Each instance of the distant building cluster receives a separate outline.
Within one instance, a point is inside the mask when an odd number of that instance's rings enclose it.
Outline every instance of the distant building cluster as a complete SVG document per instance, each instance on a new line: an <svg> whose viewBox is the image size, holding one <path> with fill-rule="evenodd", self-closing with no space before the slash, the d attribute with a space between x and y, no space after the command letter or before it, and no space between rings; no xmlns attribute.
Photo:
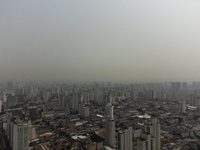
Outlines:
<svg viewBox="0 0 200 150"><path fill-rule="evenodd" d="M61 150L65 149L74 150L164 150L172 149L174 150L183 149L194 149L200 147L200 82L191 82L193 83L179 82L147 83L128 84L116 83L93 83L75 84L41 83L34 82L18 83L12 82L2 83L0 85L0 149L25 150Z"/></svg>

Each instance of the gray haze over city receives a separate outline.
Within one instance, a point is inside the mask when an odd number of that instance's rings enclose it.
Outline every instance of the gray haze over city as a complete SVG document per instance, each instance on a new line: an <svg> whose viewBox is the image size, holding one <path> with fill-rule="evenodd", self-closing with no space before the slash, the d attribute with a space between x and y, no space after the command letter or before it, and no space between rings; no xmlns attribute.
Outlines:
<svg viewBox="0 0 200 150"><path fill-rule="evenodd" d="M199 42L200 36L200 1L170 0L165 1L155 0L139 1L141 0L103 0L99 1L87 0L61 0L57 1L53 0L36 0L32 1L22 0L1 0L0 5L0 76L1 80L29 80L82 81L91 81L95 80L100 81L130 81L134 82L169 81L191 81L200 79L200 71L199 67L200 61L200 46Z"/></svg>

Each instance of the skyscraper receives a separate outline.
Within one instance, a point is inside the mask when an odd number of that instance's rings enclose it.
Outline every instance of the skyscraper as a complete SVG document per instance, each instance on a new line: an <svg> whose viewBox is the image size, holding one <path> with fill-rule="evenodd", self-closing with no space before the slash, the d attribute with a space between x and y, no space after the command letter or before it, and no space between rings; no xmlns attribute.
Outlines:
<svg viewBox="0 0 200 150"><path fill-rule="evenodd" d="M78 103L79 105L78 94L77 88L75 85L72 92L72 102L71 100L72 111L77 112L78 110Z"/></svg>
<svg viewBox="0 0 200 150"><path fill-rule="evenodd" d="M186 113L185 110L185 100L182 100L181 105L181 113Z"/></svg>
<svg viewBox="0 0 200 150"><path fill-rule="evenodd" d="M6 93L3 91L1 93L1 98L0 98L2 101L2 103L8 102L7 101Z"/></svg>
<svg viewBox="0 0 200 150"><path fill-rule="evenodd" d="M152 135L155 139L155 149L152 150L159 150L161 149L160 136L160 124L158 119L156 118L152 118L154 119L147 120L145 123L145 132Z"/></svg>
<svg viewBox="0 0 200 150"><path fill-rule="evenodd" d="M59 99L59 107L60 109L64 109L65 108L64 103L65 99L64 101L64 96L60 96Z"/></svg>
<svg viewBox="0 0 200 150"><path fill-rule="evenodd" d="M141 135L139 139L137 139L137 148L135 149L140 150L161 150L160 135L160 124L158 119L156 118L152 118L154 119L150 119L145 121L145 125L144 127L145 133Z"/></svg>
<svg viewBox="0 0 200 150"><path fill-rule="evenodd" d="M35 125L34 127L31 123L31 121L30 119L28 123L29 133L29 140L34 140L36 137Z"/></svg>
<svg viewBox="0 0 200 150"><path fill-rule="evenodd" d="M0 112L1 114L2 105L2 101L0 99Z"/></svg>
<svg viewBox="0 0 200 150"><path fill-rule="evenodd" d="M118 137L117 135L118 139L117 137L118 144L117 146L118 150L132 150L132 127L127 127L129 128L123 128L123 129L118 131Z"/></svg>
<svg viewBox="0 0 200 150"><path fill-rule="evenodd" d="M115 147L115 121L113 115L113 107L110 102L106 107L106 116L107 116L106 120L105 129L106 134L105 137L105 144L110 147L113 148Z"/></svg>
<svg viewBox="0 0 200 150"><path fill-rule="evenodd" d="M66 98L66 115L69 116L70 114L70 104L68 100Z"/></svg>
<svg viewBox="0 0 200 150"><path fill-rule="evenodd" d="M23 122L24 121L18 120L16 122L12 124L12 133L13 133L11 138L9 139L12 140L12 144L11 146L13 150L27 150L29 149L29 145L28 141L29 137L29 133L28 124Z"/></svg>
<svg viewBox="0 0 200 150"><path fill-rule="evenodd" d="M130 92L131 96L131 100L135 100L136 98L135 93L134 86L135 85L131 84L131 91Z"/></svg>

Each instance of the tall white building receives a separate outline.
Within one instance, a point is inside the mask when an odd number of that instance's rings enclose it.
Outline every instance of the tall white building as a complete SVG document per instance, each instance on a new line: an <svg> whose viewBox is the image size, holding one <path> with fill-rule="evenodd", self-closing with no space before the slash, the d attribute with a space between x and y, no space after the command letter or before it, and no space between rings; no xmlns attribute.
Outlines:
<svg viewBox="0 0 200 150"><path fill-rule="evenodd" d="M107 115L105 127L105 133L106 131L105 140L105 144L110 147L113 148L117 147L115 145L115 121L113 115L113 107L110 102L106 107L106 115Z"/></svg>
<svg viewBox="0 0 200 150"><path fill-rule="evenodd" d="M117 137L118 144L117 146L118 150L132 150L132 127L128 127L128 128L120 130L119 132L118 130L118 139Z"/></svg>
<svg viewBox="0 0 200 150"><path fill-rule="evenodd" d="M10 138L12 144L11 146L13 150L28 150L29 148L29 142L28 144L29 136L29 127L27 123L22 123L24 122L17 120L19 121L14 122L16 123L11 123L12 131L12 136Z"/></svg>
<svg viewBox="0 0 200 150"><path fill-rule="evenodd" d="M160 124L158 119L156 118L152 118L154 119L147 120L145 123L145 132L151 135L155 140L155 149L151 149L154 150L159 150L161 149L161 145L160 138L161 138L160 133Z"/></svg>

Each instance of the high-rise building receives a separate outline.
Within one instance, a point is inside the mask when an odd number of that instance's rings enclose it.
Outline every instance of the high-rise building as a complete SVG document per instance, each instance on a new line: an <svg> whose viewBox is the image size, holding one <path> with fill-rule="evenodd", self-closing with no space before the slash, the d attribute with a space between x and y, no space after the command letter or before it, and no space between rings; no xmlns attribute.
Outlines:
<svg viewBox="0 0 200 150"><path fill-rule="evenodd" d="M29 118L32 120L36 119L38 116L38 108L33 106L31 106L28 108L29 112Z"/></svg>
<svg viewBox="0 0 200 150"><path fill-rule="evenodd" d="M94 101L97 103L103 103L103 94L101 88L100 90L97 83L95 90L94 91Z"/></svg>
<svg viewBox="0 0 200 150"><path fill-rule="evenodd" d="M161 150L160 135L160 124L158 119L156 118L152 118L154 119L150 119L146 121L145 120L145 125L144 127L145 133L141 135L139 139L137 139L137 145L136 149L139 150Z"/></svg>
<svg viewBox="0 0 200 150"><path fill-rule="evenodd" d="M187 84L188 83L184 82L182 84L182 90L183 92L187 92Z"/></svg>
<svg viewBox="0 0 200 150"><path fill-rule="evenodd" d="M0 112L1 114L2 106L2 101L0 99Z"/></svg>
<svg viewBox="0 0 200 150"><path fill-rule="evenodd" d="M130 94L131 96L131 100L136 100L135 89L134 91L134 86L135 85L131 84L131 89Z"/></svg>
<svg viewBox="0 0 200 150"><path fill-rule="evenodd" d="M83 95L83 103L85 104L89 104L89 93L87 92L86 91Z"/></svg>
<svg viewBox="0 0 200 150"><path fill-rule="evenodd" d="M12 140L12 144L11 146L13 150L28 150L29 148L29 142L28 144L29 137L29 133L28 124L23 122L24 121L18 120L15 122L10 124L13 124L11 125L12 127L12 137L10 137L11 142Z"/></svg>
<svg viewBox="0 0 200 150"><path fill-rule="evenodd" d="M7 88L9 89L13 89L14 87L13 81L9 81L8 83L7 81Z"/></svg>
<svg viewBox="0 0 200 150"><path fill-rule="evenodd" d="M118 137L117 135L118 139L117 137L118 144L117 146L118 150L132 150L132 127L129 127L118 131Z"/></svg>
<svg viewBox="0 0 200 150"><path fill-rule="evenodd" d="M48 91L44 91L43 94L43 99L44 101L48 101L50 97L50 92Z"/></svg>
<svg viewBox="0 0 200 150"><path fill-rule="evenodd" d="M69 116L70 114L70 104L68 100L66 100L66 115Z"/></svg>
<svg viewBox="0 0 200 150"><path fill-rule="evenodd" d="M43 112L44 113L48 112L48 105L46 104L42 104Z"/></svg>
<svg viewBox="0 0 200 150"><path fill-rule="evenodd" d="M137 150L156 150L155 139L151 134L145 133L147 134L142 134L138 140L137 141Z"/></svg>
<svg viewBox="0 0 200 150"><path fill-rule="evenodd" d="M72 111L77 112L78 110L79 101L78 98L78 92L76 86L74 86L72 93L72 102L71 100Z"/></svg>
<svg viewBox="0 0 200 150"><path fill-rule="evenodd" d="M89 107L85 105L82 103L80 103L79 106L79 114L84 118L90 117L89 116Z"/></svg>
<svg viewBox="0 0 200 150"><path fill-rule="evenodd" d="M59 99L59 107L60 109L64 109L65 108L64 103L65 99L64 101L64 96L60 96Z"/></svg>
<svg viewBox="0 0 200 150"><path fill-rule="evenodd" d="M186 113L185 110L185 100L182 100L181 105L181 113Z"/></svg>
<svg viewBox="0 0 200 150"><path fill-rule="evenodd" d="M113 115L113 107L110 102L106 107L106 116L107 116L106 120L105 129L106 134L105 137L105 144L110 147L113 148L115 147L115 121Z"/></svg>
<svg viewBox="0 0 200 150"><path fill-rule="evenodd" d="M1 97L2 103L8 102L7 101L7 99L6 94L3 90L1 93Z"/></svg>
<svg viewBox="0 0 200 150"><path fill-rule="evenodd" d="M110 101L106 106L106 115L107 119L110 118L111 118L112 121L113 117L113 107Z"/></svg>
<svg viewBox="0 0 200 150"><path fill-rule="evenodd" d="M7 134L7 138L9 138L10 134L10 127L11 119L13 115L11 112L5 112L7 113L3 115L3 128L6 132Z"/></svg>
<svg viewBox="0 0 200 150"><path fill-rule="evenodd" d="M35 125L34 127L31 123L31 119L28 123L29 133L29 140L34 140L36 138L36 134Z"/></svg>
<svg viewBox="0 0 200 150"><path fill-rule="evenodd" d="M155 149L151 149L154 150L159 150L161 149L160 136L160 124L158 119L156 118L152 118L154 119L147 120L145 123L145 132L152 135L155 139Z"/></svg>

